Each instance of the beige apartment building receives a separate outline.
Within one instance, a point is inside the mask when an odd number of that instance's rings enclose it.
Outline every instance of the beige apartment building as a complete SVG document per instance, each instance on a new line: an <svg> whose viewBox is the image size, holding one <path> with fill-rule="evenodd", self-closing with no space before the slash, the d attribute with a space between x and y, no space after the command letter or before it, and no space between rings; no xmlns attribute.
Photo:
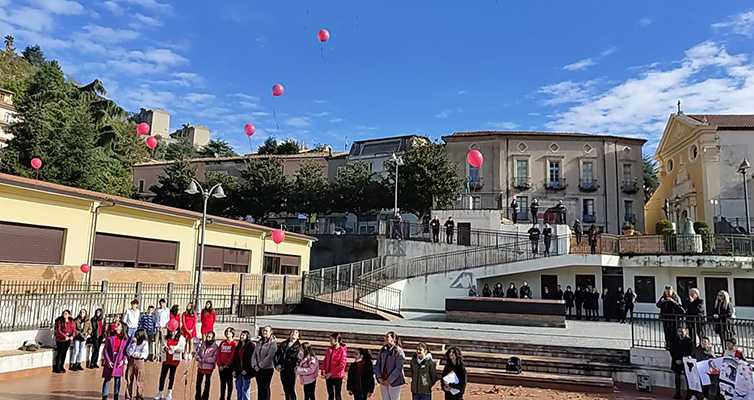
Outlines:
<svg viewBox="0 0 754 400"><path fill-rule="evenodd" d="M10 124L14 122L17 113L13 103L13 99L14 93L10 91L0 88L0 148L7 146L7 141L11 139L12 135L7 130Z"/></svg>
<svg viewBox="0 0 754 400"><path fill-rule="evenodd" d="M644 231L644 203L642 161L642 147L647 140L625 137L576 133L505 131L476 131L472 132L459 132L444 137L449 158L458 166L460 175L467 177L467 187L456 203L449 208L464 211L458 215L486 213L499 214L500 223L509 223L513 218L510 204L515 197L519 204L517 223L530 223L531 218L528 206L536 198L539 203L539 219L562 199L566 209L566 223L571 224L579 218L587 229L592 223L609 233L620 234L625 223L631 223L638 231ZM466 155L470 149L479 149L486 159L480 169L470 167L466 161Z"/></svg>
<svg viewBox="0 0 754 400"><path fill-rule="evenodd" d="M754 163L754 115L686 115L681 112L670 115L655 155L659 165L659 187L645 206L645 215L648 231L654 234L656 222L667 217L674 222L681 218L689 217L694 221L703 221L720 233L735 232L734 227L746 228L744 185L743 179L747 179L750 202L752 197L752 169L747 170L745 177L738 170L744 159Z"/></svg>
<svg viewBox="0 0 754 400"><path fill-rule="evenodd" d="M281 161L283 168L283 174L291 179L304 163L313 163L321 167L324 176L328 176L328 160L332 157L336 157L340 155L329 152L303 152L298 154L288 155L251 155L231 157L205 158L196 158L189 161L196 170L197 179L201 181L205 179L207 173L212 172L225 174L239 178L247 160L257 159L268 159L273 158ZM153 185L157 185L159 177L163 174L165 168L176 161L151 161L134 165L134 184L140 198L151 199L155 194L149 190Z"/></svg>

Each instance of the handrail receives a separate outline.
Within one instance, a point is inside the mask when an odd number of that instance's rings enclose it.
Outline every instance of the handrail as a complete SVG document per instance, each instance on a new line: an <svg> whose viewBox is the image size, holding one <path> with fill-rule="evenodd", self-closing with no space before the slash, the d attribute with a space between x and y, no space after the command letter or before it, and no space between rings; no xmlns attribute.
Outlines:
<svg viewBox="0 0 754 400"><path fill-rule="evenodd" d="M688 328L691 339L698 342L701 337L709 337L716 353L720 354L724 349L723 338L735 337L737 341L736 346L743 349L746 354L754 353L754 320L749 319L731 318L721 320L708 316L671 315L654 313L638 313L634 313L631 322L633 347L641 347L665 349L668 344L668 340L675 337L677 329L681 327Z"/></svg>
<svg viewBox="0 0 754 400"><path fill-rule="evenodd" d="M382 311L400 315L401 290L384 286L369 281L343 282L336 279L329 279L310 275L305 277L304 297L361 310L369 312L378 312Z"/></svg>

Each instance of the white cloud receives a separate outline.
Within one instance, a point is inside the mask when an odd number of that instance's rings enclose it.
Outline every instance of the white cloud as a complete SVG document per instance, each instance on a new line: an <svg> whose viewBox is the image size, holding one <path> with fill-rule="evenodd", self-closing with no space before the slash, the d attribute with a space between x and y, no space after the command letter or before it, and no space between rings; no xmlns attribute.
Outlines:
<svg viewBox="0 0 754 400"><path fill-rule="evenodd" d="M16 27L36 32L43 32L52 30L53 26L53 20L51 14L47 11L29 7L13 7L8 10L7 13L3 13L0 9L0 20Z"/></svg>
<svg viewBox="0 0 754 400"><path fill-rule="evenodd" d="M583 70L590 67L595 65L595 62L591 59L593 58L586 58L564 66L563 67L564 70L573 71Z"/></svg>
<svg viewBox="0 0 754 400"><path fill-rule="evenodd" d="M718 30L728 30L733 33L751 38L754 34L754 10L750 10L730 17L725 21L712 24L712 28Z"/></svg>
<svg viewBox="0 0 754 400"><path fill-rule="evenodd" d="M329 120L330 123L339 123L344 121L344 119L342 118L334 118Z"/></svg>
<svg viewBox="0 0 754 400"><path fill-rule="evenodd" d="M192 86L202 86L205 82L204 78L199 75L195 73L187 72L180 72L176 73L173 73L170 78L161 80L157 80L151 81L151 83L158 84L163 84L181 86L185 87Z"/></svg>
<svg viewBox="0 0 754 400"><path fill-rule="evenodd" d="M187 101L191 103L205 103L209 101L214 100L216 96L212 94L204 93L189 93L182 97Z"/></svg>
<svg viewBox="0 0 754 400"><path fill-rule="evenodd" d="M290 117L292 118L288 118L285 122L286 124L295 128L305 128L311 126L311 124L308 118L304 117Z"/></svg>
<svg viewBox="0 0 754 400"><path fill-rule="evenodd" d="M575 82L569 80L547 85L539 89L538 93L545 95L547 98L543 103L547 105L555 105L572 103L584 101L590 97L594 88L598 81L596 80L591 80L580 82Z"/></svg>
<svg viewBox="0 0 754 400"><path fill-rule="evenodd" d="M271 115L271 113L262 111L256 111L251 113L251 115L255 117L267 117Z"/></svg>
<svg viewBox="0 0 754 400"><path fill-rule="evenodd" d="M327 103L327 101L322 99L315 99L312 101L316 104L323 104Z"/></svg>
<svg viewBox="0 0 754 400"><path fill-rule="evenodd" d="M326 117L330 115L330 112L324 111L322 112L316 112L318 113L313 112L309 112L308 111L307 116L315 118L321 118Z"/></svg>
<svg viewBox="0 0 754 400"><path fill-rule="evenodd" d="M601 93L584 94L566 109L552 114L546 124L547 128L569 131L603 132L648 138L655 142L661 134L669 114L675 112L677 99L682 100L684 110L689 113L751 113L751 106L754 102L754 64L744 55L729 54L722 44L706 41L686 50L684 58L674 67L663 70L650 70L611 87ZM577 87L584 86L579 83L573 83Z"/></svg>
<svg viewBox="0 0 754 400"><path fill-rule="evenodd" d="M646 27L650 25L655 21L649 17L643 17L637 21L637 24L642 27Z"/></svg>
<svg viewBox="0 0 754 400"><path fill-rule="evenodd" d="M269 40L266 36L257 36L255 40L257 44L261 47L265 47L268 44Z"/></svg>
<svg viewBox="0 0 754 400"><path fill-rule="evenodd" d="M82 28L82 32L78 33L73 36L78 40L86 41L94 43L117 44L128 41L134 40L140 36L139 32L127 29L116 29L99 25L87 25ZM107 51L107 48L102 48L103 51Z"/></svg>
<svg viewBox="0 0 754 400"><path fill-rule="evenodd" d="M83 13L84 7L78 2L70 0L32 0L31 3L42 9L50 12L54 14L67 15L78 15Z"/></svg>
<svg viewBox="0 0 754 400"><path fill-rule="evenodd" d="M188 64L189 60L182 56L175 53L171 50L167 49L153 49L144 51L135 50L125 53L122 57L118 57L108 61L107 65L115 70L126 73L135 75L160 73L173 68L183 65Z"/></svg>
<svg viewBox="0 0 754 400"><path fill-rule="evenodd" d="M463 112L463 108L458 107L454 109L445 109L441 111L437 114L435 114L435 118L444 119L446 119L455 114L458 114Z"/></svg>
<svg viewBox="0 0 754 400"><path fill-rule="evenodd" d="M488 121L487 126L493 129L500 130L514 130L518 128L520 126L516 123L511 121L503 121L501 122L489 122Z"/></svg>
<svg viewBox="0 0 754 400"><path fill-rule="evenodd" d="M125 4L138 6L149 9L157 11L170 11L172 8L170 4L162 3L156 0L116 0L117 2Z"/></svg>
<svg viewBox="0 0 754 400"><path fill-rule="evenodd" d="M109 0L111 1L106 1L102 3L103 6L114 15L122 15L124 12L123 8L117 3L117 2Z"/></svg>
<svg viewBox="0 0 754 400"><path fill-rule="evenodd" d="M600 55L602 57L606 57L616 52L617 51L617 47L613 46L601 52Z"/></svg>
<svg viewBox="0 0 754 400"><path fill-rule="evenodd" d="M459 95L464 95L468 93L468 91L466 90L460 90L456 93Z"/></svg>
<svg viewBox="0 0 754 400"><path fill-rule="evenodd" d="M132 16L132 22L128 25L133 29L138 29L142 27L158 27L162 25L161 21L153 17L148 16L138 13Z"/></svg>

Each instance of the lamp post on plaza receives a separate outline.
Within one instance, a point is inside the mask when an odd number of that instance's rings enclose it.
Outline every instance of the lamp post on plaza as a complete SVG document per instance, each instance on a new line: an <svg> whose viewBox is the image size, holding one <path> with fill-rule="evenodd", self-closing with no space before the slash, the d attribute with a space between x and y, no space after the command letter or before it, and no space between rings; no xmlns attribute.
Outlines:
<svg viewBox="0 0 754 400"><path fill-rule="evenodd" d="M219 183L215 185L208 190L205 190L198 181L192 178L192 180L185 192L192 195L197 194L201 194L203 197L203 204L202 221L200 229L200 251L195 293L195 297L194 308L200 308L199 304L201 292L202 274L204 258L205 236L207 217L207 208L209 197L220 198L225 198L226 196L222 187Z"/></svg>
<svg viewBox="0 0 754 400"><path fill-rule="evenodd" d="M391 159L395 164L395 178L394 201L394 214L397 215L398 213L398 180L399 166L404 165L402 157L400 157L393 153Z"/></svg>
<svg viewBox="0 0 754 400"><path fill-rule="evenodd" d="M748 190L746 178L747 171L751 168L749 163L747 159L744 159L741 163L737 171L742 175L745 206L745 214L746 222L747 234L751 234L751 225L749 207Z"/></svg>

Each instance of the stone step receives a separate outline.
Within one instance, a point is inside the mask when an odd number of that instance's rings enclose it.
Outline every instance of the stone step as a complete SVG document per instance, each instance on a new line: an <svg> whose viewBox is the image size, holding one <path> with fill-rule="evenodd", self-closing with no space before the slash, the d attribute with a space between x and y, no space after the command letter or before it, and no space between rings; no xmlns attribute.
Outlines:
<svg viewBox="0 0 754 400"><path fill-rule="evenodd" d="M0 380L10 376L19 377L17 374L23 371L30 371L44 368L51 369L54 353L53 349L43 348L33 352L27 352L19 350L0 351Z"/></svg>

